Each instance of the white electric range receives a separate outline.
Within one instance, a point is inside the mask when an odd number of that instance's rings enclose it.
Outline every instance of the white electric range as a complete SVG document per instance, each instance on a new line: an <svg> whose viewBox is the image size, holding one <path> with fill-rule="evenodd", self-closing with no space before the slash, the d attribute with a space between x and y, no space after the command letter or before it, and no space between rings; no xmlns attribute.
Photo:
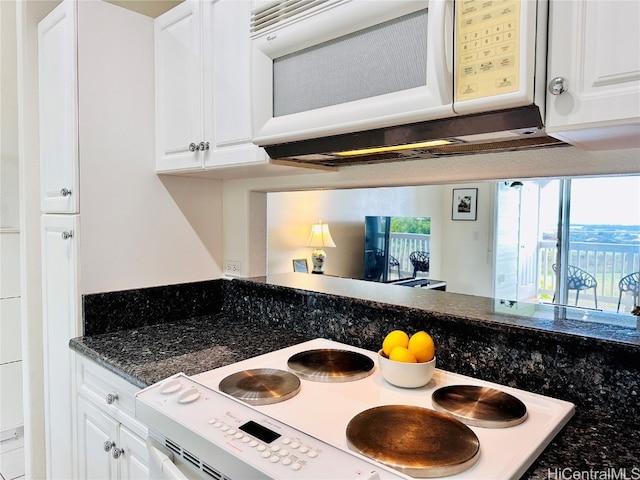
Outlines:
<svg viewBox="0 0 640 480"><path fill-rule="evenodd" d="M325 339L316 339L189 377L180 373L141 391L136 395L136 417L149 426L151 437L148 441L153 464L151 478L205 478L223 480L267 479L362 480L406 479L414 477L444 476L449 479L518 479L574 414L574 405L568 402L436 369L433 379L424 387L412 389L395 387L382 378L377 365L377 353ZM407 424L422 417L422 413L453 417L435 412L432 393L452 385L479 387L506 394L526 406L526 413L516 425L499 428L464 425L457 420L443 419L460 425L474 440L477 451L464 460L462 469L412 469L410 465L396 465L384 456L374 457L359 449L353 438L347 438L347 427L364 412L411 407ZM371 360L372 370L364 376L330 381L292 373L287 361L296 354L323 350L353 352ZM281 372L297 382L277 403L265 403L260 398L240 400L220 389L221 381L232 379L242 387L247 372ZM394 430L402 432L406 427L395 424Z"/></svg>

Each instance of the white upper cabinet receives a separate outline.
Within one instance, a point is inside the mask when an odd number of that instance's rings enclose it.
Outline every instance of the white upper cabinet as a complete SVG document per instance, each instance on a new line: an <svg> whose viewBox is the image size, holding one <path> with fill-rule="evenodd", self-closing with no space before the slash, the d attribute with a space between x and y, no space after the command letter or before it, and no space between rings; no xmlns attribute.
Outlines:
<svg viewBox="0 0 640 480"><path fill-rule="evenodd" d="M268 159L265 152L251 143L250 68L250 48L249 25L252 2L243 0L219 0L214 2L186 1L157 18L155 22L156 106L156 171L161 172L202 170L256 163L266 163Z"/></svg>
<svg viewBox="0 0 640 480"><path fill-rule="evenodd" d="M205 167L211 167L254 163L267 161L267 152L251 143L251 42L249 34L250 19L253 2L245 0L221 0L210 3L205 21L205 41L207 56L205 60L205 99L208 92L212 96L207 104L211 106L213 123L205 128L213 131L213 143L211 153L205 157Z"/></svg>
<svg viewBox="0 0 640 480"><path fill-rule="evenodd" d="M202 31L201 10L203 6L201 2L187 0L155 20L155 84L156 106L156 170L161 171L197 169L203 166L204 152L199 151L199 143L207 141L204 137L204 121L202 51ZM198 149L193 148L198 144Z"/></svg>
<svg viewBox="0 0 640 480"><path fill-rule="evenodd" d="M78 178L78 122L77 43L76 3L72 2L63 2L39 24L38 31L39 85L39 116L41 183L41 210L46 213L79 213Z"/></svg>
<svg viewBox="0 0 640 480"><path fill-rule="evenodd" d="M640 1L613 0L550 1L548 62L547 75L549 84L559 79L556 83L558 89L565 89L559 94L547 93L546 130L552 135L582 148L595 150L640 147L640 31L637 26L640 15Z"/></svg>

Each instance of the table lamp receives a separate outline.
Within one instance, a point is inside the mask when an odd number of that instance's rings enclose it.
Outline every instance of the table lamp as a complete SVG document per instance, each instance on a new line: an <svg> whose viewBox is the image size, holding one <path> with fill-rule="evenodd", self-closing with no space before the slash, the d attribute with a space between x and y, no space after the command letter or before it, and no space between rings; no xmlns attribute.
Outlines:
<svg viewBox="0 0 640 480"><path fill-rule="evenodd" d="M313 269L311 273L316 274L324 274L324 266L326 258L326 254L323 248L328 247L336 247L330 233L328 224L320 222L313 224L307 246L313 247L312 257Z"/></svg>

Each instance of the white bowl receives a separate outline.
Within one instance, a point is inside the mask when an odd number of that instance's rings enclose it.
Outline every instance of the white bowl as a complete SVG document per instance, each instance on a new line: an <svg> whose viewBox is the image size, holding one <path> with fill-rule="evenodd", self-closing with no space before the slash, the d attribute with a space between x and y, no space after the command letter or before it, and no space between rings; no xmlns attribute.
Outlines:
<svg viewBox="0 0 640 480"><path fill-rule="evenodd" d="M396 386L406 388L417 388L426 385L431 379L435 371L436 361L435 356L430 362L414 363L400 362L391 360L383 353L383 349L378 351L378 362L381 373L384 379L388 382Z"/></svg>

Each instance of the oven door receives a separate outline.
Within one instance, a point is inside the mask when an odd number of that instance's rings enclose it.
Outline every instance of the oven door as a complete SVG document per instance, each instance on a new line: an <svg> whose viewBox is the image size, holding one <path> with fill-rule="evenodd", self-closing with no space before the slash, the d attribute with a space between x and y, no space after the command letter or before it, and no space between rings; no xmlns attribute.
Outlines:
<svg viewBox="0 0 640 480"><path fill-rule="evenodd" d="M252 11L252 92L253 142L261 146L328 136L452 116L453 112L452 85L453 5L451 0L351 0L343 2L321 3L317 9L279 18L278 6L259 8Z"/></svg>
<svg viewBox="0 0 640 480"><path fill-rule="evenodd" d="M199 472L178 461L170 451L161 445L149 436L146 441L149 457L149 480L205 480L208 478L201 472Z"/></svg>

